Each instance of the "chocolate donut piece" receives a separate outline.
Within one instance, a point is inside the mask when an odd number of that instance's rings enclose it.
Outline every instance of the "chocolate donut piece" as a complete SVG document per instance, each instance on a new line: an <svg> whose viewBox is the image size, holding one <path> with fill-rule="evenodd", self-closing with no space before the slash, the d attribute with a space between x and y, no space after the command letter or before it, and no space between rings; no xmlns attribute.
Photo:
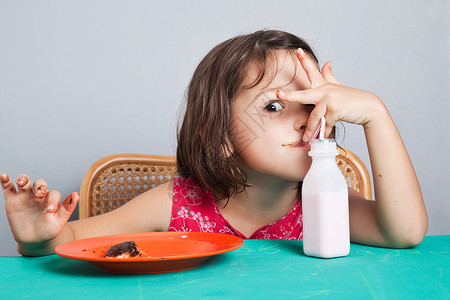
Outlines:
<svg viewBox="0 0 450 300"><path fill-rule="evenodd" d="M134 256L140 255L140 251L138 247L136 245L134 241L127 241L113 246L109 248L104 257L117 257L121 256L121 258L132 257L136 257Z"/></svg>

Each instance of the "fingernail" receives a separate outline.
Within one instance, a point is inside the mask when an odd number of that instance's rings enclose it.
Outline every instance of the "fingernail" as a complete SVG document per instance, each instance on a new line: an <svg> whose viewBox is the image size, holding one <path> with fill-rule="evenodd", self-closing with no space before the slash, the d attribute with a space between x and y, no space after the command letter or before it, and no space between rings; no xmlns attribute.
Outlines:
<svg viewBox="0 0 450 300"><path fill-rule="evenodd" d="M304 142L308 142L309 140L306 134L304 134L302 138L302 139Z"/></svg>
<svg viewBox="0 0 450 300"><path fill-rule="evenodd" d="M49 204L47 207L47 211L50 212L54 212L55 210L55 206L53 204Z"/></svg>
<svg viewBox="0 0 450 300"><path fill-rule="evenodd" d="M27 182L26 178L20 178L17 180L17 184L21 185L19 186L24 186Z"/></svg>
<svg viewBox="0 0 450 300"><path fill-rule="evenodd" d="M278 98L283 98L287 96L287 95L284 91L280 90L277 90L276 94Z"/></svg>
<svg viewBox="0 0 450 300"><path fill-rule="evenodd" d="M301 61L303 58L304 54L304 50L302 48L298 48L297 51L297 56Z"/></svg>
<svg viewBox="0 0 450 300"><path fill-rule="evenodd" d="M330 60L329 63L328 67L330 72L332 71L332 67L331 62Z"/></svg>
<svg viewBox="0 0 450 300"><path fill-rule="evenodd" d="M46 193L46 187L44 186L39 186L36 191L36 194L38 194L42 195Z"/></svg>

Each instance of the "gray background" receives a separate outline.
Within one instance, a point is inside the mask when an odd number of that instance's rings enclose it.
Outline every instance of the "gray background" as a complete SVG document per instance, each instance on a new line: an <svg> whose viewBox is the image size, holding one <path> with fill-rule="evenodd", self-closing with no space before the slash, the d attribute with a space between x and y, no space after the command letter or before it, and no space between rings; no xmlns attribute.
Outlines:
<svg viewBox="0 0 450 300"><path fill-rule="evenodd" d="M34 179L45 178L51 189L59 189L64 196L79 189L82 178L91 164L104 155L123 152L174 155L176 142L175 137L179 105L194 69L203 56L216 44L235 35L264 28L285 30L301 36L311 43L321 62L332 61L334 72L343 84L373 92L383 99L396 123L407 147L419 178L430 220L428 235L450 234L449 159L449 135L448 131L449 101L450 6L447 0L393 1L333 1L226 1L8 1L0 0L0 172L6 172L13 178L22 173L27 173ZM346 124L346 135L341 144L355 152L369 165L362 128ZM0 209L0 255L16 255L15 245L8 227L5 211Z"/></svg>

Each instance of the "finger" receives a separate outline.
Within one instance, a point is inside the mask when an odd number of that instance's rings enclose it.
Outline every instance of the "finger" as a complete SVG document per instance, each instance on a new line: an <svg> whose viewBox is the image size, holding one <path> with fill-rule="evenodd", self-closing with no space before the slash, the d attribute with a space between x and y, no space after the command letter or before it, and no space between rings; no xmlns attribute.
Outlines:
<svg viewBox="0 0 450 300"><path fill-rule="evenodd" d="M53 213L55 213L58 209L60 205L61 198L61 194L56 190L52 190L47 193L47 194L44 212Z"/></svg>
<svg viewBox="0 0 450 300"><path fill-rule="evenodd" d="M312 85L312 87L320 86L326 83L326 82L318 68L316 61L309 55L302 50L304 49L298 48L296 52L296 54L308 78Z"/></svg>
<svg viewBox="0 0 450 300"><path fill-rule="evenodd" d="M5 196L9 194L14 194L17 192L13 182L12 182L7 174L3 173L0 176L0 182Z"/></svg>
<svg viewBox="0 0 450 300"><path fill-rule="evenodd" d="M316 105L324 95L323 91L319 89L306 89L308 90L293 91L289 91L277 90L276 93L277 98L284 101L296 103L307 104L312 104Z"/></svg>
<svg viewBox="0 0 450 300"><path fill-rule="evenodd" d="M47 193L47 185L46 181L42 179L39 179L35 181L33 185L33 192L34 196L41 199L46 197Z"/></svg>
<svg viewBox="0 0 450 300"><path fill-rule="evenodd" d="M342 85L337 79L332 72L331 67L331 61L327 61L329 62L326 62L322 68L322 69L321 73L325 80L331 83L339 85Z"/></svg>
<svg viewBox="0 0 450 300"><path fill-rule="evenodd" d="M325 138L330 138L334 139L335 138L334 134L332 137L332 134L334 127L336 123L336 122L331 123L333 124L327 124L325 134Z"/></svg>
<svg viewBox="0 0 450 300"><path fill-rule="evenodd" d="M325 116L326 112L326 105L323 105L319 104L312 110L308 119L306 128L304 133L302 139L305 142L310 142L318 128L320 126L321 118Z"/></svg>
<svg viewBox="0 0 450 300"><path fill-rule="evenodd" d="M325 128L325 132L324 135L326 139L333 138L335 137L333 136L332 138L331 134L335 125L337 121L334 114L333 114L328 111L327 112L325 116L326 122Z"/></svg>
<svg viewBox="0 0 450 300"><path fill-rule="evenodd" d="M326 106L322 106L317 107L316 111L311 112L303 138L303 141L308 142L315 138L317 132L320 128L321 124L321 119L320 115L323 115L325 119L325 123L324 138L326 139L330 138L334 138L334 136L331 136L336 123L338 121L337 117L333 112L327 111ZM318 125L316 123L318 119Z"/></svg>
<svg viewBox="0 0 450 300"><path fill-rule="evenodd" d="M16 184L17 184L19 193L22 192L30 192L31 190L31 185L29 176L25 174L22 174L17 177Z"/></svg>
<svg viewBox="0 0 450 300"><path fill-rule="evenodd" d="M60 218L66 222L69 218L70 216L73 212L79 200L79 194L75 192L69 195L63 202L59 209L58 209L57 213L59 217Z"/></svg>
<svg viewBox="0 0 450 300"><path fill-rule="evenodd" d="M309 142L313 138L315 133L320 125L320 119L325 115L326 111L326 105L321 105L319 99L321 99L318 94L317 90L313 89L309 89L307 90L286 92L281 90L276 90L276 95L278 99L289 102L307 104L313 104L317 106L312 110L308 119L306 128L302 138L303 142Z"/></svg>

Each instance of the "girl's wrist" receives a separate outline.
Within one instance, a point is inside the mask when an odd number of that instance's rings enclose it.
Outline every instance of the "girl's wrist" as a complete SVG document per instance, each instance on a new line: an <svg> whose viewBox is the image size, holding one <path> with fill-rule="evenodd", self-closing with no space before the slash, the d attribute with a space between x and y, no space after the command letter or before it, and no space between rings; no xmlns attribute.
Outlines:
<svg viewBox="0 0 450 300"><path fill-rule="evenodd" d="M21 242L17 242L17 250L21 255L26 256L40 256L52 254L54 253L54 249L51 244L52 244L51 241L43 241L45 242L27 243Z"/></svg>
<svg viewBox="0 0 450 300"><path fill-rule="evenodd" d="M380 122L383 122L387 120L385 119L390 119L390 116L388 111L386 107L380 98L374 94L370 93L369 92L370 98L369 96L368 102L370 103L368 107L367 108L368 117L366 121L362 125L365 130L369 129Z"/></svg>
<svg viewBox="0 0 450 300"><path fill-rule="evenodd" d="M48 240L44 240L32 242L15 241L17 242L17 250L21 255L28 256L36 256L49 255L54 253L55 247L63 243L68 242L74 240L74 235L72 230L68 222L66 224L58 235L52 239Z"/></svg>

